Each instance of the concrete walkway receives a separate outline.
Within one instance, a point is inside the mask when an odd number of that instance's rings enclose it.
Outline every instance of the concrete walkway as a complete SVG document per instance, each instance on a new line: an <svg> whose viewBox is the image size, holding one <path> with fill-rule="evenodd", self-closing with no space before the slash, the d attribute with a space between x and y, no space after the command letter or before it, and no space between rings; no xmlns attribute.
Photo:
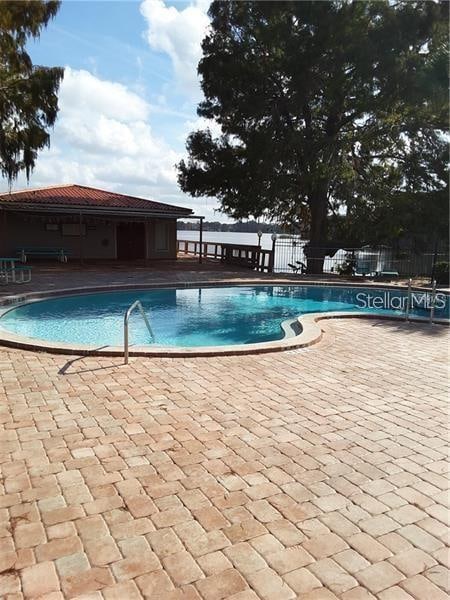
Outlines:
<svg viewBox="0 0 450 600"><path fill-rule="evenodd" d="M53 291L57 290L110 285L135 285L162 284L166 282L205 281L216 281L230 279L237 279L270 278L270 275L253 272L247 269L235 267L231 268L223 266L216 262L206 261L200 265L197 258L182 256L176 261L139 261L127 262L111 261L88 263L81 265L77 262L71 262L64 264L54 262L32 263L32 281L24 284L0 284L0 298L11 295L40 291Z"/></svg>
<svg viewBox="0 0 450 600"><path fill-rule="evenodd" d="M101 600L147 598L158 600L256 600L375 600L443 600L448 598L447 461L448 420L447 333L444 327L358 319L325 321L323 341L309 349L258 356L175 359L133 359L124 367L119 359L66 357L0 348L0 595L9 600L24 598Z"/></svg>
<svg viewBox="0 0 450 600"><path fill-rule="evenodd" d="M135 261L131 263L115 261L98 261L81 265L75 261L64 264L53 261L32 264L32 281L24 284L0 284L0 300L11 295L40 291L48 291L99 286L140 285L193 282L220 282L232 280L239 282L262 280L301 284L316 282L323 283L327 281L327 276L315 277L281 273L277 274L261 273L237 266L223 265L216 261L207 260L199 265L198 258L181 254L177 261ZM407 285L407 281L397 279L390 282L372 280L350 279L329 275L328 280L336 283L368 286L372 285L379 286L388 283L392 285ZM422 279L414 282L418 286L423 284Z"/></svg>

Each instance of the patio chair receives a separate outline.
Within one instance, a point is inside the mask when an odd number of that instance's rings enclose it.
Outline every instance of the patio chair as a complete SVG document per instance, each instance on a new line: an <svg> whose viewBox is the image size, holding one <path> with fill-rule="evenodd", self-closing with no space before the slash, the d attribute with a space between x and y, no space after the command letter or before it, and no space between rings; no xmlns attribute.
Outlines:
<svg viewBox="0 0 450 600"><path fill-rule="evenodd" d="M306 265L301 261L296 261L296 265L291 264L293 263L288 263L288 265L293 271L296 275L300 270L300 274L305 274L307 269Z"/></svg>

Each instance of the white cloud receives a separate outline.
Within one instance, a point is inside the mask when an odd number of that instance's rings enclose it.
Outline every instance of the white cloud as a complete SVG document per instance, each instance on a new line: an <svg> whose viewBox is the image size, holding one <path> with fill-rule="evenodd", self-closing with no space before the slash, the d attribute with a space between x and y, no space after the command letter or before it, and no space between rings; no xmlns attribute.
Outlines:
<svg viewBox="0 0 450 600"><path fill-rule="evenodd" d="M171 59L177 83L184 92L196 97L199 95L199 81L197 73L197 66L202 54L201 45L209 24L207 12L210 3L203 0L197 0L181 10L173 6L167 6L163 0L144 0L141 5L141 12L148 22L147 40L151 48L167 54Z"/></svg>
<svg viewBox="0 0 450 600"><path fill-rule="evenodd" d="M59 183L77 183L128 192L190 206L190 198L181 193L176 182L175 164L180 160L182 154L175 150L164 140L154 134L149 120L150 108L146 101L123 85L98 78L88 72L66 68L65 75L60 91L60 110L54 130L51 134L51 147L39 154L35 170L32 174L30 185L34 187ZM18 190L26 185L23 175L14 187Z"/></svg>
<svg viewBox="0 0 450 600"><path fill-rule="evenodd" d="M86 110L90 112L101 113L104 117L117 119L123 122L127 122L147 119L149 112L149 106L146 101L123 85L119 83L100 79L86 70L76 70L66 67L65 74L59 97L59 103L61 110L67 115L71 112L82 113Z"/></svg>
<svg viewBox="0 0 450 600"><path fill-rule="evenodd" d="M31 175L30 188L63 183L77 183L136 195L188 207L210 219L217 220L219 215L213 213L218 204L215 200L197 199L182 193L178 186L175 165L183 156L182 147L185 135L171 143L154 134L151 121L160 117L146 100L126 86L97 77L85 70L77 70L67 67L60 91L60 110L55 127L51 134L51 148L39 153L35 170ZM201 119L180 123L180 131L187 133L192 130L210 124ZM28 186L22 174L13 189L21 189ZM4 180L0 185L0 189L8 190Z"/></svg>

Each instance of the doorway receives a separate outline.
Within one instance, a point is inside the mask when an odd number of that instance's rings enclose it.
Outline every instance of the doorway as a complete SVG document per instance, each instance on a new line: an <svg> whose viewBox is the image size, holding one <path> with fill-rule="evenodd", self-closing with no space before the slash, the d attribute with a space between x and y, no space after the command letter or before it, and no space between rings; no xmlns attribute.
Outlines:
<svg viewBox="0 0 450 600"><path fill-rule="evenodd" d="M146 243L145 224L141 222L131 222L127 223L122 223L118 224L116 229L117 249L117 259L123 260L140 259L146 258Z"/></svg>

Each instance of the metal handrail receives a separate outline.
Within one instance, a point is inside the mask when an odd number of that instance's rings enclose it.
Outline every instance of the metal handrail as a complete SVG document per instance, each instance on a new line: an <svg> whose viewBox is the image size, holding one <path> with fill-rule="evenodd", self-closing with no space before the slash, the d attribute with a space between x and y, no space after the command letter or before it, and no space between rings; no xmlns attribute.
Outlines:
<svg viewBox="0 0 450 600"><path fill-rule="evenodd" d="M128 329L129 319L131 314L136 307L139 311L143 318L147 328L152 338L153 343L155 341L155 337L149 321L143 309L141 302L137 299L127 310L124 317L124 363L128 365L129 351L129 340Z"/></svg>

